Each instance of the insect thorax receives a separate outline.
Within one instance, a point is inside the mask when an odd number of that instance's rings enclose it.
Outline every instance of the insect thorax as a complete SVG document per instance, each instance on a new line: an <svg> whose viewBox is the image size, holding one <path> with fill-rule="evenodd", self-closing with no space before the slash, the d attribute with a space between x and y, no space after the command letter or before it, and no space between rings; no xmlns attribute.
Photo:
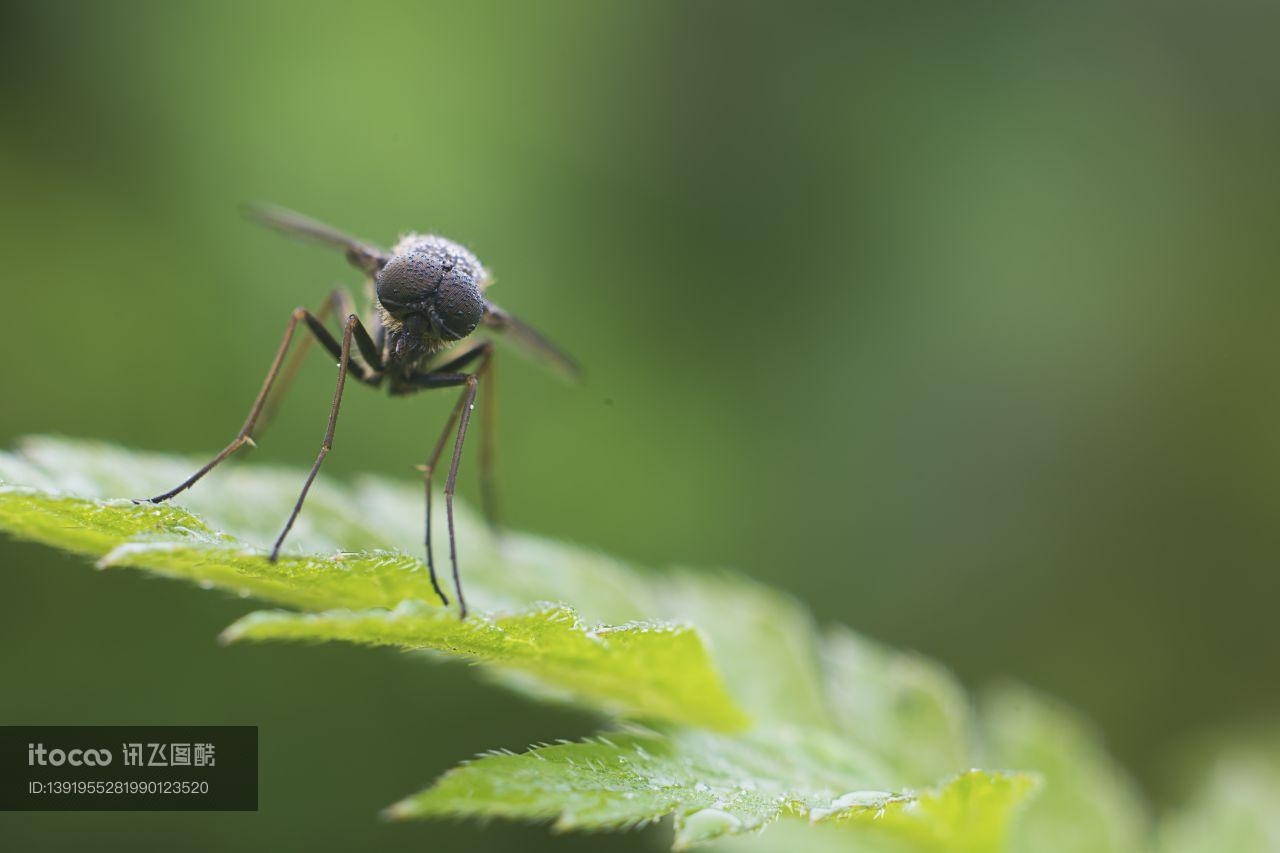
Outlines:
<svg viewBox="0 0 1280 853"><path fill-rule="evenodd" d="M489 274L474 253L458 243L437 235L409 233L401 237L393 248L393 255L414 252L419 252L431 255L443 256L450 259L455 263L468 265L474 274L474 280L483 292L489 282Z"/></svg>

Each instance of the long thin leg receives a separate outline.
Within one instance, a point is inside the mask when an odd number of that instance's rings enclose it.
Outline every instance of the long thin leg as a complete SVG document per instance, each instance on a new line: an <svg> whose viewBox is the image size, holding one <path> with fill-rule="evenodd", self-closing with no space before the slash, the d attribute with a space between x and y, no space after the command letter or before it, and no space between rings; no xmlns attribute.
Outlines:
<svg viewBox="0 0 1280 853"><path fill-rule="evenodd" d="M358 380L374 386L381 383L384 364L368 332L355 314L349 314L346 319L355 318L353 338L361 352L364 361L349 360L348 366L350 374ZM324 325L311 312L306 312L303 318L315 338L335 358L341 358L341 346ZM369 364L368 369L363 364Z"/></svg>
<svg viewBox="0 0 1280 853"><path fill-rule="evenodd" d="M361 328L359 318L354 314L350 314L345 321L339 355L338 375L330 413L322 445L304 484L294 507L281 532L275 542L269 558L273 563L277 560L283 542L296 520L323 461L331 449L347 374L351 368L350 353L352 340L357 328Z"/></svg>
<svg viewBox="0 0 1280 853"><path fill-rule="evenodd" d="M477 375L473 374L467 377L467 387L463 399L454 449L444 493L446 501L448 527L450 543L450 557L455 591L458 597L461 618L466 619L467 608L461 585L457 560L453 502L458 470L466 435L479 381Z"/></svg>
<svg viewBox="0 0 1280 853"><path fill-rule="evenodd" d="M159 503L171 498L192 486L215 467L251 440L250 436L261 413L267 398L280 371L283 360L295 332L298 322L311 313L304 308L299 307L292 313L281 342L259 392L240 431L230 443L209 462L198 470L190 477L171 490L146 500L152 503Z"/></svg>
<svg viewBox="0 0 1280 853"><path fill-rule="evenodd" d="M496 494L493 477L496 415L496 399L494 378L494 348L492 342L485 341L455 358L436 367L431 373L456 371L473 361L479 360L479 365L473 373L480 379L484 379L484 394L481 416L481 444L479 461L483 511L491 529L496 533L498 528ZM449 432L452 426L452 419L444 432ZM409 381L421 378L425 374L418 374Z"/></svg>
<svg viewBox="0 0 1280 853"><path fill-rule="evenodd" d="M299 343L290 357L266 402L254 432L253 439L259 439L272 422L283 398L291 386L313 343L313 337L305 337ZM350 294L345 288L336 286L314 314L315 319L322 324L326 322L330 314L336 310L340 318L355 313L353 300Z"/></svg>
<svg viewBox="0 0 1280 853"><path fill-rule="evenodd" d="M408 380L415 389L446 387L467 384L485 374L492 360L493 348L491 343L485 342L440 365L435 372L414 374ZM469 387L459 398L424 467L425 510L425 545L428 567L433 587L444 603L448 605L448 599L440 587L435 569L432 542L432 487L433 475L446 441L460 415L468 421L475 394L474 390ZM462 614L465 618L466 609L458 577L455 539L453 530L452 493L446 490L449 521L452 568ZM481 362L474 375L445 371L455 371L477 360ZM457 450L451 469L452 482L456 482L457 456ZM465 438L465 427L460 432L459 442Z"/></svg>
<svg viewBox="0 0 1280 853"><path fill-rule="evenodd" d="M445 606L449 605L449 600L440 587L434 563L432 540L432 498L433 492L432 483L433 473L448 437L452 431L465 399L465 392L455 404L447 421L423 469L424 474L425 510L424 544L431 583L435 591Z"/></svg>

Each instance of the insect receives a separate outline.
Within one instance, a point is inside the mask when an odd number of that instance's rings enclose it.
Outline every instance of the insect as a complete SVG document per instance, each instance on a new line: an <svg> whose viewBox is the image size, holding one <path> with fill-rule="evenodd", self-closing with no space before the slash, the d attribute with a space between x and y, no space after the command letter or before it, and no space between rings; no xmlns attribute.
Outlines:
<svg viewBox="0 0 1280 853"><path fill-rule="evenodd" d="M493 341L471 335L479 329L499 333L533 356L572 378L579 373L577 364L543 336L485 297L492 277L469 250L440 236L409 233L388 252L296 213L273 207L250 207L246 212L261 223L297 237L343 251L347 260L364 274L372 308L362 320L348 289L337 287L316 313L302 307L293 310L274 358L241 430L220 453L175 488L140 502L161 503L189 488L264 430L314 338L337 360L337 379L323 441L295 504L272 548L269 560L276 561L333 441L347 377L399 397L427 389L458 388L463 389L424 466L426 504L424 541L431 584L444 605L450 604L437 578L432 548L432 477L451 433L455 436L444 490L453 583L462 619L468 613L458 570L453 501L459 465L478 390L483 387L480 474L484 510L492 525L497 522L492 480L493 440ZM309 332L286 365L285 359L300 322ZM326 327L326 318L336 312L342 327L337 337Z"/></svg>

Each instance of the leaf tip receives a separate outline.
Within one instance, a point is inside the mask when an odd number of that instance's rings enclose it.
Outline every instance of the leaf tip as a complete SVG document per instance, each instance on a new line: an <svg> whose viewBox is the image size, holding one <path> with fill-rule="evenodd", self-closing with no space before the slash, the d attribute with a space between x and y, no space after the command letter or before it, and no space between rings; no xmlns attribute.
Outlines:
<svg viewBox="0 0 1280 853"><path fill-rule="evenodd" d="M380 813L381 818L388 821L397 821L411 819L422 815L422 811L414 798L407 798L384 808Z"/></svg>

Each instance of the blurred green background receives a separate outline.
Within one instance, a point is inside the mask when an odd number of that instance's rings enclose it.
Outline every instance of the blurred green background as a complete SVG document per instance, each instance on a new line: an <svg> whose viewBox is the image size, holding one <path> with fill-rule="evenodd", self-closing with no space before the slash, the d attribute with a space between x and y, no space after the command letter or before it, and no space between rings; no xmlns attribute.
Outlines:
<svg viewBox="0 0 1280 853"><path fill-rule="evenodd" d="M511 357L500 363L499 481L510 526L587 543L637 563L729 566L792 591L820 616L944 660L974 686L1009 675L1057 695L1088 714L1159 805L1181 795L1167 756L1195 732L1271 720L1279 707L1276 550L1280 501L1280 287L1279 6L1261 3L900 4L584 3L5 3L0 21L0 250L4 264L0 444L45 431L197 455L218 449L238 428L291 309L357 277L336 255L284 240L239 218L236 205L253 199L284 204L383 244L405 229L438 231L471 246L498 277L494 298L546 331L585 363L588 381L575 388ZM380 824L376 811L477 751L587 733L592 721L481 685L463 668L339 646L217 648L214 638L247 604L129 574L95 575L82 560L10 540L0 542L0 720L7 722L235 722L261 725L261 812L254 814L3 814L0 829L27 850L81 846L152 848L650 849L663 833L554 839L542 827ZM412 478L453 397L426 395L394 402L356 387L348 396L328 474L373 470ZM255 458L299 465L309 462L322 434L333 368L315 357ZM461 489L476 496L473 459Z"/></svg>

